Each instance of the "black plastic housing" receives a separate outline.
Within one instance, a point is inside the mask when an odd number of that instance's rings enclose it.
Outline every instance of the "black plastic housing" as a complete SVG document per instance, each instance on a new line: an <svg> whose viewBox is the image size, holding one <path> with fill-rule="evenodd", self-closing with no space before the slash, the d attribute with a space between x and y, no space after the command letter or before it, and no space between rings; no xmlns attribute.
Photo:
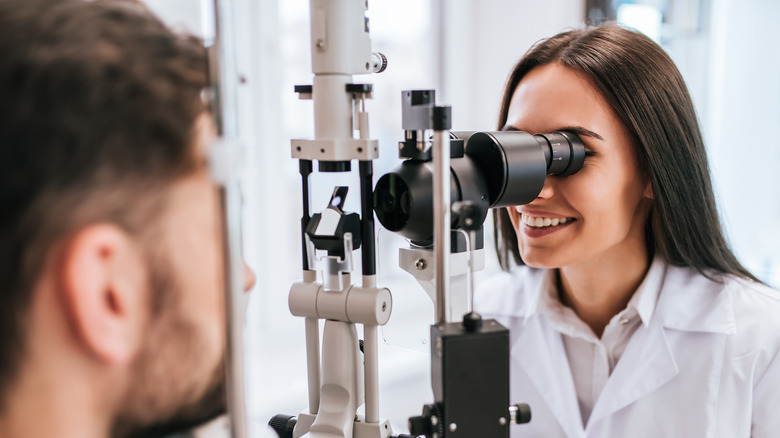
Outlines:
<svg viewBox="0 0 780 438"><path fill-rule="evenodd" d="M460 323L448 323L431 326L432 351L431 374L434 398L438 407L444 434L442 438L509 437L509 422L500 419L508 420L509 392L509 331L493 319L483 320L482 326L469 330ZM450 424L456 425L453 431Z"/></svg>

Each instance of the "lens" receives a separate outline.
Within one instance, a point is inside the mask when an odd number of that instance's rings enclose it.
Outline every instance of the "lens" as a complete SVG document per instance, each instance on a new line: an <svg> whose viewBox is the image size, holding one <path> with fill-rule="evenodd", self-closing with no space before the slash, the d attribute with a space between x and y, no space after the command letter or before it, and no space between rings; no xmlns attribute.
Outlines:
<svg viewBox="0 0 780 438"><path fill-rule="evenodd" d="M377 217L384 227L390 231L396 232L400 231L409 219L409 214L411 210L409 194L409 188L400 176L395 173L389 173L380 178L374 192L374 207Z"/></svg>

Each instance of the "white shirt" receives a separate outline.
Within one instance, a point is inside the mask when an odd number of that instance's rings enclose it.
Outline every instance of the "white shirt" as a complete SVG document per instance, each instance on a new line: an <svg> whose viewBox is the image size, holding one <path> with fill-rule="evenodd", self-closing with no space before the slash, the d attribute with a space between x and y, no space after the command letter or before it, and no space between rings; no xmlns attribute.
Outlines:
<svg viewBox="0 0 780 438"><path fill-rule="evenodd" d="M780 436L780 341L780 293L763 285L726 275L712 274L708 278L693 269L669 265L657 258L649 271L659 271L657 300L650 315L642 315L644 292L639 296L636 308L641 319L650 316L635 328L593 405L587 420L583 421L573 368L561 335L545 312L539 312L542 286L548 271L522 267L483 284L475 297L476 310L487 318L494 318L508 329L510 334L510 403L529 403L532 411L532 422L510 428L512 438L657 438L661 437L710 438L774 438ZM649 275L644 283L652 283Z"/></svg>
<svg viewBox="0 0 780 438"><path fill-rule="evenodd" d="M573 309L561 304L556 283L556 271L552 270L546 271L540 290L541 295L536 311L545 314L552 328L561 334L564 347L571 371L583 424L587 423L591 412L608 379L634 333L641 324L648 324L655 308L664 272L664 263L654 263L624 310L615 315L606 326L600 340L589 326L580 319Z"/></svg>

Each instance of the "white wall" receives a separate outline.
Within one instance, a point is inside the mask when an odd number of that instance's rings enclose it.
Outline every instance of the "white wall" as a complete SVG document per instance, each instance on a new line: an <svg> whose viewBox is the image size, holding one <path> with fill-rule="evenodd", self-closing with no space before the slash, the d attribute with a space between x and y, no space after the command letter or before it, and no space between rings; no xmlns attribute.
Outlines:
<svg viewBox="0 0 780 438"><path fill-rule="evenodd" d="M722 211L732 243L739 256L756 274L780 287L780 179L780 68L780 59L777 55L780 44L780 35L775 30L780 10L780 2L768 0L749 0L737 2L726 0L713 0L710 60L709 104L705 133L710 152L712 169Z"/></svg>
<svg viewBox="0 0 780 438"><path fill-rule="evenodd" d="M453 126L457 129L491 130L496 128L502 91L510 70L534 42L569 28L581 26L584 15L584 2L572 0L539 1L535 0L504 1L440 0L443 13L441 17L443 25L442 56L438 60L441 66L441 101L453 105Z"/></svg>

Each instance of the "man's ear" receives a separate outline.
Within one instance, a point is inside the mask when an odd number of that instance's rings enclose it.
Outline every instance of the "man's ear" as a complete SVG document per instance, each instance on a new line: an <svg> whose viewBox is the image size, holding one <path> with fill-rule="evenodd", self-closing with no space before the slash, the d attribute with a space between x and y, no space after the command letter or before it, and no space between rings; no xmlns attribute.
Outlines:
<svg viewBox="0 0 780 438"><path fill-rule="evenodd" d="M116 365L125 364L131 360L141 340L144 323L148 315L148 308L145 304L148 297L147 272L141 252L128 233L113 224L94 224L81 229L66 241L61 256L58 289L64 304L63 309L73 329L78 342L97 360Z"/></svg>

